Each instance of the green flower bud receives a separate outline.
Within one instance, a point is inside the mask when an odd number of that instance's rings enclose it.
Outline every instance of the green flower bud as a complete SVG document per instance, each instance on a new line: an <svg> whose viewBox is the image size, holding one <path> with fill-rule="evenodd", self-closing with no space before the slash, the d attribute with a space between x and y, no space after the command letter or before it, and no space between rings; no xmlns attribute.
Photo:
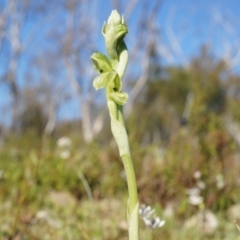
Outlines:
<svg viewBox="0 0 240 240"><path fill-rule="evenodd" d="M111 14L107 22L108 23L104 23L102 30L103 35L105 39L105 42L108 53L111 60L114 61L113 65L117 65L119 58L119 54L120 54L117 49L117 43L121 38L122 40L127 33L128 33L128 29L126 24L124 18L120 16L118 12L115 9Z"/></svg>
<svg viewBox="0 0 240 240"><path fill-rule="evenodd" d="M117 11L118 10L113 10L108 19L107 23L110 24L114 25L115 26L121 23L122 23L123 16L122 19L120 15Z"/></svg>
<svg viewBox="0 0 240 240"><path fill-rule="evenodd" d="M105 38L105 40L111 40L112 37L112 41L117 41L117 40L122 38L128 33L128 29L124 22L124 20L118 24L115 23L117 22L108 23L104 23L102 30L103 35Z"/></svg>

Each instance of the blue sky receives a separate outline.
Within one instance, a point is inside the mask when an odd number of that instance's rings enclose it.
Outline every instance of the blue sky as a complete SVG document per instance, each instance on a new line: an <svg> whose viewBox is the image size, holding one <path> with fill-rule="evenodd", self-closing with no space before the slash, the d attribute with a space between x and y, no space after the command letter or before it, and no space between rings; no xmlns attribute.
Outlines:
<svg viewBox="0 0 240 240"><path fill-rule="evenodd" d="M187 64L190 58L198 54L200 46L204 43L208 43L211 47L213 53L220 58L229 46L240 46L240 0L204 0L200 1L186 0L164 0L158 17L157 24L161 31L161 37L163 44L171 49L170 38L176 38L176 51L170 50L172 55L171 64L175 64L182 65ZM44 26L41 30L35 37L31 44L21 58L17 76L21 86L25 87L25 76L28 69L28 62L32 55L36 54L37 51L41 52L48 44L48 40L44 37L49 26ZM104 43L101 33L101 28L103 21L106 21L110 13L113 8L112 1L108 0L100 0L96 11L96 15L98 19L99 33L96 43L96 49L105 52ZM9 123L10 119L8 108L10 108L11 98L6 84L0 83L0 115L1 113L0 123ZM72 118L77 118L80 114L76 99L72 99L61 106L59 113L59 118L63 119ZM144 1L139 1L140 3L133 12L132 16L128 19L129 31L132 35L126 39L130 41L135 37L134 33L136 26L136 20L141 12L141 6ZM32 29L38 18L30 15L21 34L22 39L25 39ZM6 42L0 52L0 74L5 70L8 46ZM120 1L122 7L119 12L125 13L127 1ZM58 8L58 1L51 1L52 10ZM60 19L65 13L61 11L55 17ZM2 11L4 0L0 0L0 15ZM236 72L240 72L238 64L232 70ZM225 19L226 27L220 22ZM156 1L149 1L149 4L154 4ZM53 23L57 24L57 19L53 19ZM230 30L229 34L226 34L226 29Z"/></svg>

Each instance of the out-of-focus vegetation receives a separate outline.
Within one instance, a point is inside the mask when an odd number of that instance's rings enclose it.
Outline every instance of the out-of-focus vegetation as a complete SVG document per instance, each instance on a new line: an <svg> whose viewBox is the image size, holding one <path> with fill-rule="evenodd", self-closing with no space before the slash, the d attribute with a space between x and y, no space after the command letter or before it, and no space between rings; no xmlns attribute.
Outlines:
<svg viewBox="0 0 240 240"><path fill-rule="evenodd" d="M155 207L157 215L166 220L166 224L160 229L149 229L140 221L140 239L217 239L240 239L240 234L234 222L240 220L240 174L239 130L231 131L232 127L240 124L239 96L235 93L235 89L239 88L240 76L226 73L224 62L215 60L204 48L198 57L192 60L192 64L187 68L173 67L159 67L137 99L134 110L127 120L127 125L137 178L140 202ZM78 122L60 123L51 136L47 136L43 133L44 119L40 108L30 105L19 118L18 132L14 131L6 136L0 150L0 239L7 239L110 239L127 239L127 226L125 210L127 199L126 182L121 162L107 122L100 135L93 141L89 143L84 142ZM200 208L190 204L187 190L196 187L196 172L200 173L203 186L201 192L205 210L210 211L214 219L199 220ZM211 229L211 221L218 221Z"/></svg>
<svg viewBox="0 0 240 240"><path fill-rule="evenodd" d="M111 1L92 0L88 1L71 0L51 1L42 0L34 1L0 0L0 110L1 114L0 139L0 240L127 240L127 223L126 219L127 187L125 176L116 145L111 134L108 114L102 107L105 103L101 93L96 93L91 85L94 77L90 56L101 44L100 28L113 8L123 13L130 27L126 42L129 47L130 59L123 86L130 96L128 103L124 106L126 122L138 185L140 203L152 206L159 217L167 222L161 229L148 229L140 218L140 240L208 240L240 240L240 190L240 75L233 72L240 61L237 20L226 13L222 14L214 7L208 27L205 20L203 30L197 20L191 16L201 14L201 20L206 18L199 5L195 5L198 12L181 10L180 3L176 6L180 13L164 5L162 11L161 4L168 1L131 0ZM187 45L191 41L202 39L207 34L213 43L202 48L197 55L197 49L190 49L183 62L181 40ZM188 53L195 54L193 58L187 57ZM69 121L62 119L68 115Z"/></svg>

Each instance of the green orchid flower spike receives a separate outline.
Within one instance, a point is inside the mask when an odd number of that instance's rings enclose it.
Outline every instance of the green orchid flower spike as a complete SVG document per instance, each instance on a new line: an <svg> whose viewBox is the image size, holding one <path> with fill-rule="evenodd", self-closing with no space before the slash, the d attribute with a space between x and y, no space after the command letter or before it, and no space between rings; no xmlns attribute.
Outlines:
<svg viewBox="0 0 240 240"><path fill-rule="evenodd" d="M105 43L109 58L100 52L93 53L91 57L94 67L94 69L100 74L93 80L93 85L96 90L103 88L106 88L106 93L107 103L110 115L112 132L118 146L120 156L122 159L125 170L126 171L128 188L129 197L127 209L127 213L129 230L129 240L138 240L138 211L139 207L137 190L135 174L133 164L130 153L128 139L123 116L122 107L127 101L128 97L127 93L122 92L122 80L128 61L128 51L124 39L125 36L128 32L128 28L124 20L115 9L108 19L107 23L104 23L102 31L105 41Z"/></svg>

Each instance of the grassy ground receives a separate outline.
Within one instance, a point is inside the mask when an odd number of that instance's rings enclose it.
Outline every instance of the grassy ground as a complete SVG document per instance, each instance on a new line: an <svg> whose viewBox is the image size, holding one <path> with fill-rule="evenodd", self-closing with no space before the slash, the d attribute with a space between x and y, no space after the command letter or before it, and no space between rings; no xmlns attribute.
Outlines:
<svg viewBox="0 0 240 240"><path fill-rule="evenodd" d="M121 162L111 160L115 158L115 149L100 150L96 145L86 146L79 149L77 141L76 146L72 143L69 154L65 159L61 158L61 150L56 145L56 141L47 139L43 141L23 137L9 140L1 147L0 156L0 240L45 240L49 239L60 240L102 240L127 239L126 204L127 198L126 183L121 172L122 167ZM140 195L149 202L154 205L157 215L166 220L165 225L159 229L148 229L140 218L140 240L159 240L163 239L174 240L201 240L205 239L222 240L240 240L240 233L228 214L228 209L215 211L215 215L218 220L218 228L207 236L199 224L194 224L187 228L185 223L198 213L197 208L191 206L184 200L175 197L171 203L178 206L167 211L171 199L164 202L156 197L151 201L150 193L144 198L144 190L140 189ZM143 179L138 177L141 186ZM153 174L153 181L157 181ZM139 176L141 171L137 170ZM180 188L176 184L175 188Z"/></svg>
<svg viewBox="0 0 240 240"><path fill-rule="evenodd" d="M92 239L99 240L104 239L108 240L123 239L127 239L127 223L125 220L125 206L124 201L113 199L106 199L98 201L88 201L86 200L69 204L70 199L63 204L50 202L50 196L44 196L44 202L39 206L32 204L20 207L11 204L11 199L7 202L1 204L0 215L1 213L1 225L0 232L1 239L37 239L41 240L56 239L62 240L67 239L77 240L78 239ZM203 239L230 240L236 240L240 239L239 233L233 223L228 221L219 215L220 223L219 230L214 233L214 235L208 236L203 235L198 229L185 229L180 221L176 221L174 218L166 219L166 224L160 229L148 229L141 221L140 239L164 239L177 240L194 239L199 240Z"/></svg>

